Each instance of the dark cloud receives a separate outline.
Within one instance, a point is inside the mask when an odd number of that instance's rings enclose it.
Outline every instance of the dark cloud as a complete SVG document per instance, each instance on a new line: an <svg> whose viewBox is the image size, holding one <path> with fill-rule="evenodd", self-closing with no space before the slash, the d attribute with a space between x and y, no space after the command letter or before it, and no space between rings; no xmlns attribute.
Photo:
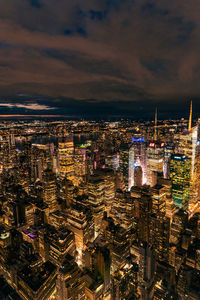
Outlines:
<svg viewBox="0 0 200 300"><path fill-rule="evenodd" d="M178 111L181 98L184 103L190 97L196 98L197 103L200 96L199 78L200 74L200 21L199 17L200 5L199 0L99 0L72 0L0 0L0 92L2 104L9 97L14 101L20 101L29 103L33 99L16 98L20 94L27 94L35 97L34 103L42 104L54 107L56 102L59 110L61 106L67 110L70 98L72 102L70 113L93 113L97 110L102 113L117 114L123 111L125 115L139 109L145 113L147 106L150 110L154 104L158 104L166 110L165 103L173 103ZM92 103L87 99L94 99Z"/></svg>

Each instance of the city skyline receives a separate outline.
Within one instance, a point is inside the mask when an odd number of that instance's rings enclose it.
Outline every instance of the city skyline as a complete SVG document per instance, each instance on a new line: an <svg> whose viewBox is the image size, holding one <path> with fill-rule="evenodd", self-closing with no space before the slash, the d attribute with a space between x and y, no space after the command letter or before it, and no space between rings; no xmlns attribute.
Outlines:
<svg viewBox="0 0 200 300"><path fill-rule="evenodd" d="M200 0L0 0L0 300L200 300L200 61Z"/></svg>
<svg viewBox="0 0 200 300"><path fill-rule="evenodd" d="M155 121L130 121L122 120L117 122L99 121L55 120L0 120L0 285L5 288L0 289L0 299L27 300L86 300L90 299L119 300L125 299L136 300L164 300L169 299L186 300L199 300L200 260L200 120L192 120L193 107L191 102L187 119L158 121L158 111L155 109Z"/></svg>

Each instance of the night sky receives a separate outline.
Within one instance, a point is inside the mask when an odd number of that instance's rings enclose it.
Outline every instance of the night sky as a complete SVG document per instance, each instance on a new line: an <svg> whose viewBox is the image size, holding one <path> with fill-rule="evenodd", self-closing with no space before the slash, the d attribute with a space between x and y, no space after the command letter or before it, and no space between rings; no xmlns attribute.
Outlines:
<svg viewBox="0 0 200 300"><path fill-rule="evenodd" d="M7 114L38 114L75 116L88 118L103 117L108 118L117 117L149 118L153 117L155 107L158 106L159 116L163 118L188 117L189 101L193 98L195 115L197 118L200 108L200 0L158 0L154 1L140 0L0 0L0 115Z"/></svg>

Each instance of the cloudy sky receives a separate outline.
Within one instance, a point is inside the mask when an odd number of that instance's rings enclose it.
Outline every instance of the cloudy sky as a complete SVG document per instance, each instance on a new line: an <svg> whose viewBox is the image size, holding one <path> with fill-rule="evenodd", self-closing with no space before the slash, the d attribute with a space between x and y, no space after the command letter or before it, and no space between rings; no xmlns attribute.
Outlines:
<svg viewBox="0 0 200 300"><path fill-rule="evenodd" d="M161 117L187 116L189 107L189 100L193 98L196 117L200 111L200 4L200 0L71 0L0 0L0 114L54 114L77 115L82 117L103 116L131 116L142 117L153 116L153 111L157 105Z"/></svg>

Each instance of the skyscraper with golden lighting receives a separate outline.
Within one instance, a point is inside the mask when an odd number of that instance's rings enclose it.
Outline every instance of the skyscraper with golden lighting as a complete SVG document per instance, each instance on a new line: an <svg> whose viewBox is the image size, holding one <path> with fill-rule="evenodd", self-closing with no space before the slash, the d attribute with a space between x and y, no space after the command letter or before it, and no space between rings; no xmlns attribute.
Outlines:
<svg viewBox="0 0 200 300"><path fill-rule="evenodd" d="M59 163L60 175L62 178L66 178L70 180L73 180L74 178L74 163L73 159L74 151L74 144L72 135L64 138L64 141L60 142L59 141L58 147Z"/></svg>

